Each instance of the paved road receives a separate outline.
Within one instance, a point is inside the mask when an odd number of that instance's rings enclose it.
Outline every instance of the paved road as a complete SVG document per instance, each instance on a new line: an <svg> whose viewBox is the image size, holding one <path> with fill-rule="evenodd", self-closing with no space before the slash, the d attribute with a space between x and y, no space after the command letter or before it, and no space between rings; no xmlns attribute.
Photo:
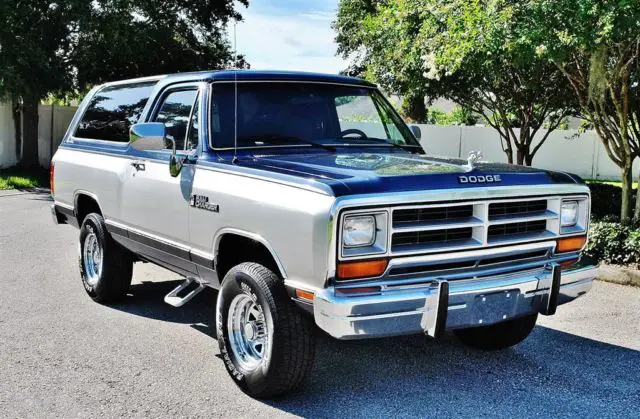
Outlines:
<svg viewBox="0 0 640 419"><path fill-rule="evenodd" d="M52 225L46 194L0 195L0 417L107 417L124 416L147 417L269 417L291 415L315 417L441 416L526 417L638 417L640 413L640 289L597 282L593 291L580 300L561 308L555 317L542 319L532 336L517 348L495 353L475 352L460 345L452 336L438 342L419 336L359 342L337 342L318 331L318 351L313 376L302 390L286 399L267 402L252 400L238 390L227 375L219 356L213 330L215 291L205 292L180 310L164 304L161 297L178 283L176 275L149 265L136 265L131 296L125 303L111 306L97 305L86 296L79 279L76 254L76 232L72 227Z"/></svg>

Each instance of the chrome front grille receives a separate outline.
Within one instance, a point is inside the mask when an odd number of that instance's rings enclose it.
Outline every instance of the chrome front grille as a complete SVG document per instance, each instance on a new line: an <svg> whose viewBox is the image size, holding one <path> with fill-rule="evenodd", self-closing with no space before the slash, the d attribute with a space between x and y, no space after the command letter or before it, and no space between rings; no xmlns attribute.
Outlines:
<svg viewBox="0 0 640 419"><path fill-rule="evenodd" d="M528 201L502 202L489 204L489 219L492 220L500 219L501 217L528 216L533 216L543 214L548 208L548 200L530 200Z"/></svg>
<svg viewBox="0 0 640 419"><path fill-rule="evenodd" d="M559 235L559 213L561 198L556 196L521 199L507 199L440 204L416 205L391 208L391 229L390 254L396 256L472 249L496 245L526 243L535 240L553 239Z"/></svg>

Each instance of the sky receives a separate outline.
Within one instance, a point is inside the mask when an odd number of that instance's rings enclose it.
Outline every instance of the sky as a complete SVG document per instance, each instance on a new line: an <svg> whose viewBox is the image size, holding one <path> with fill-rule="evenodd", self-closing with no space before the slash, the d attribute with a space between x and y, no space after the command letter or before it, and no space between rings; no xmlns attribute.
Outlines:
<svg viewBox="0 0 640 419"><path fill-rule="evenodd" d="M249 0L249 7L239 6L238 9L243 17L243 21L237 24L236 33L238 53L245 55L252 69L273 69L306 71L330 73L337 73L347 67L347 62L335 55L337 47L334 41L335 34L330 25L335 18L338 6L338 0ZM233 25L229 33L233 38Z"/></svg>

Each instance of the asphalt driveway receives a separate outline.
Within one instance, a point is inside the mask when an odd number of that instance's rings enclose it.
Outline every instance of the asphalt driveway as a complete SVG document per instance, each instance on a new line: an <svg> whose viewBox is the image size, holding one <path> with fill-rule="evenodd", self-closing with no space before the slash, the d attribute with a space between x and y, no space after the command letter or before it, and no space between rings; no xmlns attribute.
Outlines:
<svg viewBox="0 0 640 419"><path fill-rule="evenodd" d="M318 353L312 377L300 391L282 400L264 402L251 399L239 391L227 375L219 356L214 330L215 291L207 290L181 309L163 304L162 297L180 281L176 275L148 264L136 264L131 295L125 303L108 306L96 304L87 297L80 282L77 264L77 231L71 227L52 225L47 194L4 194L0 196L0 417L259 417L294 415L317 417L439 416L506 417L640 417L640 289L598 282L589 295L559 308L557 316L542 319L529 339L513 349L491 353L469 350L450 336L439 342L420 336L343 343L318 332Z"/></svg>

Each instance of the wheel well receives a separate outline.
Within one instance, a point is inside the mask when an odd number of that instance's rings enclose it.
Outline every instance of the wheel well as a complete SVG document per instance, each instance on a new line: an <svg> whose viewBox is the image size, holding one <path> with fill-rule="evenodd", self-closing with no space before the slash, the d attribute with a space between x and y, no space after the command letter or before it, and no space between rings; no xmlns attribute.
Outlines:
<svg viewBox="0 0 640 419"><path fill-rule="evenodd" d="M81 226L84 219L88 214L93 213L97 213L102 215L100 208L98 204L95 199L87 195L79 194L76 200L76 217L79 225Z"/></svg>
<svg viewBox="0 0 640 419"><path fill-rule="evenodd" d="M272 254L262 243L247 237L231 233L228 233L223 235L219 242L216 260L216 270L221 283L228 271L233 267L244 262L256 262L268 268L277 275L282 278L282 274Z"/></svg>

